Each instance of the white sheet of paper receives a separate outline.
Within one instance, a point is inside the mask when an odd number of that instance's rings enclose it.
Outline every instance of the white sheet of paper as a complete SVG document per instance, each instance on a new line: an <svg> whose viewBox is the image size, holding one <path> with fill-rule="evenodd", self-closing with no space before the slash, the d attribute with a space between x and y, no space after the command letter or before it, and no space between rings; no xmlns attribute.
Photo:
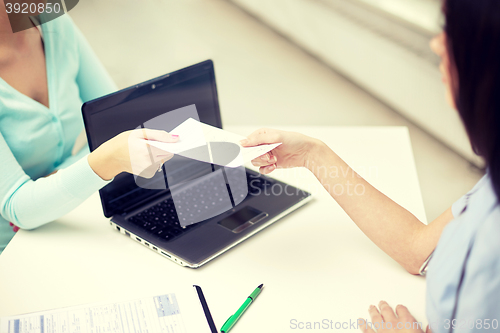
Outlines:
<svg viewBox="0 0 500 333"><path fill-rule="evenodd" d="M192 118L189 118L169 133L179 135L179 141L175 143L167 143L155 141L148 141L150 145L171 153L195 159L201 161L231 167L237 167L262 155L278 147L281 143L261 145L253 147L244 147L240 145L239 141L246 138L244 137L200 122ZM208 158L204 156L193 156L192 154L186 156L185 152L197 147L203 146L211 142L224 142L236 144L240 149L240 156L227 164L222 164L213 159L211 154Z"/></svg>
<svg viewBox="0 0 500 333"><path fill-rule="evenodd" d="M173 293L127 301L77 306L8 317L0 317L0 333L55 333L59 332L76 333L109 332L121 332L125 333L144 332L161 332L184 333L198 332L211 333L194 288L182 288Z"/></svg>

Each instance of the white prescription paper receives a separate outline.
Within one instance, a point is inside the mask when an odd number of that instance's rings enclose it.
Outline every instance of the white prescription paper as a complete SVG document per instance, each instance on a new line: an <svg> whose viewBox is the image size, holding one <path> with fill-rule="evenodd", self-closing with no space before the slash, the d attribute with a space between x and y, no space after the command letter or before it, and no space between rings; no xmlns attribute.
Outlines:
<svg viewBox="0 0 500 333"><path fill-rule="evenodd" d="M15 316L0 318L0 333L95 333L102 332L125 333L191 333L210 332L208 325L198 298L193 287L190 293L186 291L114 303L84 305Z"/></svg>
<svg viewBox="0 0 500 333"><path fill-rule="evenodd" d="M169 133L179 135L179 141L175 143L167 143L155 141L148 141L149 145L153 146L165 151L198 160L204 162L216 164L229 167L238 167L278 147L282 143L260 145L253 147L242 147L239 142L243 139L247 139L244 136L238 135L200 122L192 118L189 118ZM185 152L197 147L204 146L212 142L224 142L236 144L240 149L240 155L228 163L223 164L213 159L212 155L206 156L202 154L194 156Z"/></svg>

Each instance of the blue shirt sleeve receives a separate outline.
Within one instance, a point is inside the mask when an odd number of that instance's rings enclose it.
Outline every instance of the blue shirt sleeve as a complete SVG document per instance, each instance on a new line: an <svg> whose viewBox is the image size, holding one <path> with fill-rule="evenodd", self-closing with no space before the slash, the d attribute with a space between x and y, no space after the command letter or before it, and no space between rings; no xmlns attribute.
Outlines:
<svg viewBox="0 0 500 333"><path fill-rule="evenodd" d="M456 207L467 208L460 216L446 226L442 234L430 264L427 279L427 317L434 333L483 332L497 332L500 327L500 273L500 243L498 239L500 232L500 205L488 173L466 196L464 201L458 203Z"/></svg>
<svg viewBox="0 0 500 333"><path fill-rule="evenodd" d="M500 245L498 238L500 235L500 226L498 218L499 209L497 208L489 217L477 234L475 238L474 243L467 265L462 289L460 293L458 302L454 332L498 332L500 328ZM473 224L476 221L468 221Z"/></svg>
<svg viewBox="0 0 500 333"><path fill-rule="evenodd" d="M469 197L473 194L487 182L487 175L484 175L478 182L468 193L463 196L452 205L452 213L454 217L455 218L456 218L463 212L466 207L467 206Z"/></svg>
<svg viewBox="0 0 500 333"><path fill-rule="evenodd" d="M453 217L456 218L462 213L465 208L467 204L468 194L467 194L463 196L458 200L454 203L453 203L451 208L452 210Z"/></svg>

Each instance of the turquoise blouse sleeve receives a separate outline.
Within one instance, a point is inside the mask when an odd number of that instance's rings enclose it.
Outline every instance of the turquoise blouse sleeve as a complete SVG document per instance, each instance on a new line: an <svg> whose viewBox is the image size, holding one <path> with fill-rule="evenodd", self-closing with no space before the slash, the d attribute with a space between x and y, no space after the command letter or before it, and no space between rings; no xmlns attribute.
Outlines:
<svg viewBox="0 0 500 333"><path fill-rule="evenodd" d="M77 74L76 81L80 89L80 97L83 102L85 102L116 91L117 87L102 64L97 57L85 38L76 26L74 26L75 37L77 41L78 53L80 57L79 65L79 69Z"/></svg>
<svg viewBox="0 0 500 333"><path fill-rule="evenodd" d="M0 103L2 108L0 115L0 147L0 215L0 253L13 235L5 231L9 221L24 229L32 229L54 220L68 213L109 182L101 179L89 166L86 154L78 154L79 159L70 165L64 162L75 158L70 155L71 148L77 135L83 130L80 107L83 102L105 95L116 90L116 86L81 33L68 16L64 16L43 25L45 47L49 81L50 109L20 94L4 82L0 82ZM33 148L29 150L29 145L49 150L41 156L33 157ZM54 170L59 172L47 177L43 177ZM35 138L33 142L24 142L28 138ZM63 162L64 168L58 168Z"/></svg>
<svg viewBox="0 0 500 333"><path fill-rule="evenodd" d="M27 176L17 162L1 134L0 135L0 156L2 156L2 163L0 163L0 174L7 176L0 178L1 215L5 219L24 229L32 229L61 217L75 208L96 191L108 183L95 174L89 165L86 156L67 168L60 170L55 174L48 177L43 177L34 181Z"/></svg>

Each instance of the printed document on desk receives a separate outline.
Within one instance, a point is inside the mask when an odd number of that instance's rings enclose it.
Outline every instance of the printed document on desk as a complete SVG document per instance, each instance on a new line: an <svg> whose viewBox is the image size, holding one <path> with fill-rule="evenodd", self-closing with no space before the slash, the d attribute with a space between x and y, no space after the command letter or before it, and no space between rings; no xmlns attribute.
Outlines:
<svg viewBox="0 0 500 333"><path fill-rule="evenodd" d="M99 332L142 333L208 333L212 332L206 318L195 288L191 287L162 295L112 303L104 303L84 305L15 316L0 318L0 333L95 333Z"/></svg>

